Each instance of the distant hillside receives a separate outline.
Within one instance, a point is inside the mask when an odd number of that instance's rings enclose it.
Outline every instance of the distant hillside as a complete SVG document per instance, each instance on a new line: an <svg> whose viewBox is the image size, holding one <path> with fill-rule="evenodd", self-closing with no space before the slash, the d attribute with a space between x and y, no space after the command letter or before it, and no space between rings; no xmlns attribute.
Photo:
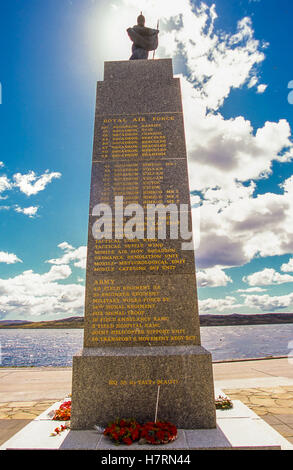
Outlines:
<svg viewBox="0 0 293 470"><path fill-rule="evenodd" d="M22 325L28 323L32 323L28 321L16 320L3 320L5 321L0 321L0 324L7 325L7 326L12 325Z"/></svg>
<svg viewBox="0 0 293 470"><path fill-rule="evenodd" d="M293 313L269 314L258 314L244 315L240 314L222 315L200 315L200 326L222 326L245 325L272 324L284 324L293 323ZM57 328L62 328L66 329L75 328L84 328L84 317L70 317L64 319L49 321L34 322L17 320L4 320L0 321L0 328L20 328L24 329L37 328L44 328L48 329Z"/></svg>
<svg viewBox="0 0 293 470"><path fill-rule="evenodd" d="M250 314L244 315L240 314L222 315L200 315L200 326L222 326L245 325L272 324L284 324L293 323L293 313L279 313L273 314L270 313L266 314Z"/></svg>

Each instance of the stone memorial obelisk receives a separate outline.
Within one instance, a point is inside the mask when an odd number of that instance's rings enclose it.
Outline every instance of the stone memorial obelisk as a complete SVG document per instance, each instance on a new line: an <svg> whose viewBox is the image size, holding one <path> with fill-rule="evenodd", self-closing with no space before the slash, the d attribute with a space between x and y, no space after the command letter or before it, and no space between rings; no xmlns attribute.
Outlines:
<svg viewBox="0 0 293 470"><path fill-rule="evenodd" d="M191 233L191 211L180 82L173 74L171 59L134 60L105 63L103 83L98 81L95 122L91 184L86 287L84 346L80 354L73 358L72 410L71 429L90 429L96 424L103 426L116 418L136 418L139 422L153 421L157 409L157 419L171 421L178 427L188 429L216 427L211 354L201 347L195 272L194 251L182 249L186 238L172 236L171 229L177 224L176 207L183 206L177 225L187 219ZM166 236L150 237L147 231L147 206L158 205L169 206L169 217L166 224ZM138 224L138 216L134 221L132 211L138 204L143 212L143 223ZM97 227L104 232L104 238L95 236ZM158 228L157 219L152 226Z"/></svg>

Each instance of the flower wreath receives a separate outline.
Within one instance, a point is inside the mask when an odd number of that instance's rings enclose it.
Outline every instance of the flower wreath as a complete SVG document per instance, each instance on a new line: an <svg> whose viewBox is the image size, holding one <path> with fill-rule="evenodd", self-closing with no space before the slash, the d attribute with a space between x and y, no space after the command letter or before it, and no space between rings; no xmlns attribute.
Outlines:
<svg viewBox="0 0 293 470"><path fill-rule="evenodd" d="M129 445L138 440L140 436L141 425L134 419L117 419L113 422L109 423L105 430L103 434L108 437L117 445L123 443Z"/></svg>
<svg viewBox="0 0 293 470"><path fill-rule="evenodd" d="M162 444L166 444L173 441L177 438L177 427L169 422L148 422L142 426L134 419L117 419L113 422L109 423L103 433L104 435L109 437L116 445L123 444L130 445L134 442L139 440L139 444L152 444L157 445Z"/></svg>
<svg viewBox="0 0 293 470"><path fill-rule="evenodd" d="M139 444L152 444L157 445L162 444L166 444L175 440L177 436L177 430L176 426L168 422L148 422L142 426L134 419L117 419L113 422L109 423L103 433L104 435L109 437L118 446L120 443L130 445L134 442L139 440Z"/></svg>
<svg viewBox="0 0 293 470"><path fill-rule="evenodd" d="M140 443L144 443L151 444L155 445L166 444L173 441L177 438L177 430L176 426L169 422L163 422L157 421L159 422L148 422L144 424L140 433L141 437Z"/></svg>

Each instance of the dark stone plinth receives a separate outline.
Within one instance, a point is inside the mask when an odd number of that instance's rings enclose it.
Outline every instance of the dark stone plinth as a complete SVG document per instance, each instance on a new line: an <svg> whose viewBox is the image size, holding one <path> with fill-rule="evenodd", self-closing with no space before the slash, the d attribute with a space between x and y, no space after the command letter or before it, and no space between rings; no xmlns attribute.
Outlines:
<svg viewBox="0 0 293 470"><path fill-rule="evenodd" d="M142 60L137 63L128 60L126 61L107 61L104 65L104 81L107 82L114 80L143 80L154 81L152 80L164 81L173 79L173 74L172 59L161 59L159 60Z"/></svg>
<svg viewBox="0 0 293 470"><path fill-rule="evenodd" d="M104 426L116 417L125 418L134 417L141 422L154 421L159 384L158 419L170 421L180 428L195 429L212 428L216 426L211 358L210 354L200 346L189 346L187 347L156 347L150 348L138 347L105 349L101 348L85 348L80 356L75 356L73 360L73 381L71 429L90 429L96 424Z"/></svg>
<svg viewBox="0 0 293 470"><path fill-rule="evenodd" d="M96 116L108 114L125 114L150 113L177 112L182 113L182 105L179 78L173 78L172 63L172 59L153 60L110 62L105 62L105 67L104 82L97 82L97 93Z"/></svg>

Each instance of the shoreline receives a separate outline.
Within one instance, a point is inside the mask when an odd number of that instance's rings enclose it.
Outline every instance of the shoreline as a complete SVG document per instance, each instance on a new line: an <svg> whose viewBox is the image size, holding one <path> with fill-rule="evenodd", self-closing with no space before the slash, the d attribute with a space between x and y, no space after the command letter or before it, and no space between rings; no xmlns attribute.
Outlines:
<svg viewBox="0 0 293 470"><path fill-rule="evenodd" d="M244 362L263 361L270 360L283 359L287 359L292 358L293 360L293 355L291 356L287 355L275 356L272 355L268 356L259 357L247 358L230 359L224 360L216 360L211 362L214 364L227 363Z"/></svg>

